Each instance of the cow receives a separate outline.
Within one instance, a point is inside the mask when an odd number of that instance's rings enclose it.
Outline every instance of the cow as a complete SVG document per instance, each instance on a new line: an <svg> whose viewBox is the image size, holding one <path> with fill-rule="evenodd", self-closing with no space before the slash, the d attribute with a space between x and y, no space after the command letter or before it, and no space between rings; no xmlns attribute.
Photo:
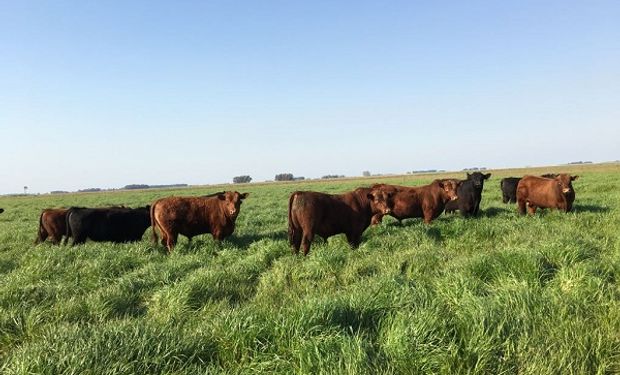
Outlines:
<svg viewBox="0 0 620 375"><path fill-rule="evenodd" d="M559 174L553 173L545 173L547 174L542 174L541 177L554 179L555 178L558 176L559 176Z"/></svg>
<svg viewBox="0 0 620 375"><path fill-rule="evenodd" d="M236 191L226 191L198 197L168 197L157 200L151 206L150 215L151 225L153 229L152 236L153 243L157 244L158 240L156 229L161 233L161 244L166 247L170 255L177 242L179 233L185 236L191 241L192 237L200 234L211 233L214 239L219 242L234 233L236 219L240 211L240 205L249 195L249 193L240 193Z"/></svg>
<svg viewBox="0 0 620 375"><path fill-rule="evenodd" d="M480 172L475 172L471 174L467 173L466 178L459 186L457 191L458 199L456 200L448 201L445 206L445 213L452 213L458 209L463 216L476 216L479 212L479 208L482 196L484 181L491 177L491 173L484 174Z"/></svg>
<svg viewBox="0 0 620 375"><path fill-rule="evenodd" d="M43 242L49 238L52 243L57 245L61 243L63 237L66 233L66 216L68 209L44 209L40 215L39 222L39 227L37 237L34 244L38 244Z"/></svg>
<svg viewBox="0 0 620 375"><path fill-rule="evenodd" d="M529 214L535 214L537 208L553 208L568 212L572 210L572 206L575 196L572 181L576 180L579 176L571 176L567 174L560 174L554 178L547 178L535 176L524 176L518 184L517 189L517 198L518 212L523 215L526 213L526 207Z"/></svg>
<svg viewBox="0 0 620 375"><path fill-rule="evenodd" d="M4 212L4 209L2 208L0 208L0 214Z"/></svg>
<svg viewBox="0 0 620 375"><path fill-rule="evenodd" d="M517 186L521 178L517 177L507 177L500 180L500 185L502 193L502 199L503 203L516 203L517 201L516 196Z"/></svg>
<svg viewBox="0 0 620 375"><path fill-rule="evenodd" d="M150 217L149 213L150 207L146 206L133 209L124 207L92 208L71 207L66 214L66 233L65 244L69 237L73 237L72 245L83 244L88 239L98 242L108 241L118 243L133 242L140 241L145 231L150 225Z"/></svg>
<svg viewBox="0 0 620 375"><path fill-rule="evenodd" d="M382 187L388 191L394 191L394 206L389 215L395 218L401 223L403 219L410 218L422 218L426 224L429 224L443 212L447 202L458 198L457 192L459 185L463 182L453 179L444 179L442 180L435 180L430 184L422 186L414 187L391 185L373 185L373 187ZM372 220L373 224L380 223L384 214L377 214Z"/></svg>
<svg viewBox="0 0 620 375"><path fill-rule="evenodd" d="M393 193L385 191L381 188L358 188L353 191L335 195L325 193L309 191L295 191L290 195L288 209L288 235L293 254L298 254L301 246L305 257L308 253L315 234L325 239L338 234L345 234L348 242L352 248L356 248L360 245L363 232L368 228L374 215L378 214L385 215L391 212Z"/></svg>

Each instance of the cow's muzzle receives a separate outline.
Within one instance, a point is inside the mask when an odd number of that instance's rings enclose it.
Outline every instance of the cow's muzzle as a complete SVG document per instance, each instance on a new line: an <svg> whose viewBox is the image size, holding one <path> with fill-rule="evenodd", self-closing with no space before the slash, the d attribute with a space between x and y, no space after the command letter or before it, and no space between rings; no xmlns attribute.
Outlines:
<svg viewBox="0 0 620 375"><path fill-rule="evenodd" d="M565 194L570 192L572 190L569 188L563 188L562 190L563 194L564 192Z"/></svg>
<svg viewBox="0 0 620 375"><path fill-rule="evenodd" d="M453 201L458 199L458 196L452 196L450 200Z"/></svg>
<svg viewBox="0 0 620 375"><path fill-rule="evenodd" d="M383 213L386 214L386 215L391 213L391 209L389 208L387 208L383 210Z"/></svg>

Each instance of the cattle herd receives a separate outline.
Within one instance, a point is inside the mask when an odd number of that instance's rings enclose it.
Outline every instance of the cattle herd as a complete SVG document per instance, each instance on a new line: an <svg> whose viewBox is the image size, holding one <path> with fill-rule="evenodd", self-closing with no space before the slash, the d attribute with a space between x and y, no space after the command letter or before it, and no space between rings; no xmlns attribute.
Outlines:
<svg viewBox="0 0 620 375"><path fill-rule="evenodd" d="M338 234L344 234L352 248L360 244L363 232L371 225L379 224L386 214L400 221L407 218L422 218L428 225L443 212L450 213L458 210L464 217L479 215L484 182L492 175L475 172L467 175L465 180L451 179L436 179L429 185L413 187L383 184L375 184L368 188L361 187L347 193L335 195L310 191L295 191L290 196L288 206L288 237L294 253L298 254L300 249L307 255L314 236L325 238ZM192 237L209 232L217 242L234 233L236 219L243 201L250 194L233 191L225 191L207 195L194 197L168 197L156 200L150 206L135 208L120 206L101 208L75 207L43 210L40 216L36 244L49 240L55 244L68 243L69 238L73 238L72 245L84 243L88 239L93 241L128 242L139 241L148 227L152 227L152 241L157 244L159 231L162 244L170 253L176 244L179 234L185 235L191 242ZM538 208L550 208L568 212L572 210L575 194L572 184L578 177L565 174L546 174L541 176L507 177L500 181L503 203L517 203L519 214L534 214Z"/></svg>

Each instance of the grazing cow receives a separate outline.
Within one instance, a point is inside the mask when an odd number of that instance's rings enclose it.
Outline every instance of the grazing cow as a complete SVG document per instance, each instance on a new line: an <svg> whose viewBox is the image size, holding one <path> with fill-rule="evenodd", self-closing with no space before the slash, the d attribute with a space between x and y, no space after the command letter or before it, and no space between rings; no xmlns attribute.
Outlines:
<svg viewBox="0 0 620 375"><path fill-rule="evenodd" d="M304 255L308 254L312 240L316 234L325 239L334 235L344 233L351 247L357 248L361 242L362 234L370 224L374 214L389 214L393 204L392 199L393 193L385 191L381 188L359 188L343 194L334 195L319 192L305 191L297 191L292 193L289 199L288 214L288 235L293 253L297 254L302 246Z"/></svg>
<svg viewBox="0 0 620 375"><path fill-rule="evenodd" d="M516 194L517 190L517 186L521 178L513 177L504 178L500 181L500 185L502 192L502 199L503 203L516 203L517 201Z"/></svg>
<svg viewBox="0 0 620 375"><path fill-rule="evenodd" d="M480 172L475 172L471 174L467 173L466 178L459 186L457 191L458 199L447 202L445 206L445 212L450 213L456 211L458 209L463 216L476 216L479 212L479 208L482 196L484 181L491 177L491 173L484 174Z"/></svg>
<svg viewBox="0 0 620 375"><path fill-rule="evenodd" d="M434 180L431 184L417 187L411 187L391 185L375 185L372 187L383 187L389 191L394 191L394 206L389 215L395 218L400 222L404 219L409 218L423 218L426 224L430 224L432 220L436 218L444 211L445 205L448 201L455 200L458 198L457 192L459 185L463 182L452 179L445 179L443 180ZM384 214L377 214L372 220L373 224L380 223Z"/></svg>
<svg viewBox="0 0 620 375"><path fill-rule="evenodd" d="M572 183L579 176L571 176L567 174L561 174L552 179L534 176L524 176L518 184L517 191L517 198L518 210L520 214L526 214L526 208L529 214L534 214L537 208L555 208L567 212L571 210L575 195Z"/></svg>
<svg viewBox="0 0 620 375"><path fill-rule="evenodd" d="M96 208L81 208L73 207L68 210L66 214L66 242L70 236L74 238L73 245L84 243L89 239L99 242L108 241L118 243L140 241L145 231L150 225L149 206L134 209L122 207Z"/></svg>
<svg viewBox="0 0 620 375"><path fill-rule="evenodd" d="M176 244L179 234L185 235L191 240L193 236L206 233L211 233L216 241L220 241L232 234L235 228L235 222L239 213L241 203L250 194L233 191L227 191L199 197L170 197L159 199L152 204L150 216L153 229L152 239L156 245L158 240L156 228L161 232L161 244L167 247L169 254Z"/></svg>
<svg viewBox="0 0 620 375"><path fill-rule="evenodd" d="M35 241L35 245L44 242L48 237L53 244L60 244L64 235L66 234L66 216L68 209L44 209L40 215L37 239Z"/></svg>

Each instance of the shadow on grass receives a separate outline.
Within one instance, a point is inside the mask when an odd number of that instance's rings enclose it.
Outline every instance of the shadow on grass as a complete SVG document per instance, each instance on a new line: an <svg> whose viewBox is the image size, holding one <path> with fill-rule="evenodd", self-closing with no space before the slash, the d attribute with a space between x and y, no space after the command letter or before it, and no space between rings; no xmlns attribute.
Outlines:
<svg viewBox="0 0 620 375"><path fill-rule="evenodd" d="M585 205L579 204L581 205L574 205L573 208L573 212L577 212L577 213L581 212L600 213L604 213L610 211L608 207L592 205Z"/></svg>
<svg viewBox="0 0 620 375"><path fill-rule="evenodd" d="M505 208L492 207L479 211L481 212L480 216L483 217L495 217L501 214L513 211L516 212L516 207L508 206Z"/></svg>
<svg viewBox="0 0 620 375"><path fill-rule="evenodd" d="M229 242L235 246L241 248L246 249L253 243L265 239L270 239L275 241L282 240L288 241L288 235L286 231L274 231L269 233L257 234L248 233L241 235L236 235L234 234L225 240L225 241Z"/></svg>

